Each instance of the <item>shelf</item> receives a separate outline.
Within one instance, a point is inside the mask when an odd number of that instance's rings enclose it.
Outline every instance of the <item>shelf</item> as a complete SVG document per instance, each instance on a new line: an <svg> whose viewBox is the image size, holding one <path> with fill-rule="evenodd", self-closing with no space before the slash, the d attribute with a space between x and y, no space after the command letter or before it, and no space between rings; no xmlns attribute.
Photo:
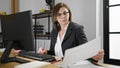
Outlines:
<svg viewBox="0 0 120 68"><path fill-rule="evenodd" d="M48 34L36 34L36 37L50 37L50 35Z"/></svg>
<svg viewBox="0 0 120 68"><path fill-rule="evenodd" d="M34 20L35 20L34 28L35 30L35 34L34 32L35 36L35 40L37 37L48 37L49 39L50 35L50 19L52 12L49 10L44 11L46 12L34 14L32 15ZM48 29L47 33L49 34L40 34L36 32L37 30L37 25L38 27L37 23L36 25L37 19L41 19L42 18L48 18Z"/></svg>
<svg viewBox="0 0 120 68"><path fill-rule="evenodd" d="M43 18L50 17L51 17L51 12L49 11L47 12L40 13L34 14L33 15L33 19Z"/></svg>

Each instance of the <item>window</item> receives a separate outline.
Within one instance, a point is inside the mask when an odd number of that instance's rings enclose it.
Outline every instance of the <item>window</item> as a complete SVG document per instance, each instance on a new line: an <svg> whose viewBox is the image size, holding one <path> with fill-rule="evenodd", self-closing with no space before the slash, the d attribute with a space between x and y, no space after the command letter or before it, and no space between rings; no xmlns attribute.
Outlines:
<svg viewBox="0 0 120 68"><path fill-rule="evenodd" d="M120 50L120 0L104 0L104 45L105 55L104 62L107 63L113 64L120 65L120 52L119 54Z"/></svg>

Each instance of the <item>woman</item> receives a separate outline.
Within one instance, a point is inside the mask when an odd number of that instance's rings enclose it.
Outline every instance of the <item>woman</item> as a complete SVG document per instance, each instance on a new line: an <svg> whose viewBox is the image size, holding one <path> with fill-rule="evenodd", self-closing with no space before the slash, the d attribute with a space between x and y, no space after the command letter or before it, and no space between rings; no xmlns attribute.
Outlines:
<svg viewBox="0 0 120 68"><path fill-rule="evenodd" d="M62 57L64 56L65 50L79 45L87 42L87 39L85 35L83 30L83 26L77 24L73 22L72 21L72 16L71 12L69 8L66 4L62 3L58 3L54 8L52 16L53 24L53 29L51 33L51 44L50 49L48 52L46 49L42 48L39 49L38 53L43 54L50 54ZM97 61L103 58L104 53L103 51L99 51L98 54L91 58L92 60Z"/></svg>

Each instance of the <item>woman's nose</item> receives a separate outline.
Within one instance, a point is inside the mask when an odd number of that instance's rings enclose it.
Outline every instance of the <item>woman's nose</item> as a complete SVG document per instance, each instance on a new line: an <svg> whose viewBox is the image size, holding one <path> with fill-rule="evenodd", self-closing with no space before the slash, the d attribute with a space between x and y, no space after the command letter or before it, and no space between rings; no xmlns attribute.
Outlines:
<svg viewBox="0 0 120 68"><path fill-rule="evenodd" d="M65 18L66 16L67 15L61 14L61 18Z"/></svg>

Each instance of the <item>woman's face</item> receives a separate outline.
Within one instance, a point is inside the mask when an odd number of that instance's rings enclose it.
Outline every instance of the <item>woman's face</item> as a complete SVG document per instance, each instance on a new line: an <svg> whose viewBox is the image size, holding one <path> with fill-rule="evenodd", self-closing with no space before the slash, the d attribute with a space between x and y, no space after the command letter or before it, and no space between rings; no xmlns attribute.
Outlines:
<svg viewBox="0 0 120 68"><path fill-rule="evenodd" d="M70 17L68 9L64 7L61 7L57 15L57 21L58 21L60 25L66 25L69 21L69 15Z"/></svg>

